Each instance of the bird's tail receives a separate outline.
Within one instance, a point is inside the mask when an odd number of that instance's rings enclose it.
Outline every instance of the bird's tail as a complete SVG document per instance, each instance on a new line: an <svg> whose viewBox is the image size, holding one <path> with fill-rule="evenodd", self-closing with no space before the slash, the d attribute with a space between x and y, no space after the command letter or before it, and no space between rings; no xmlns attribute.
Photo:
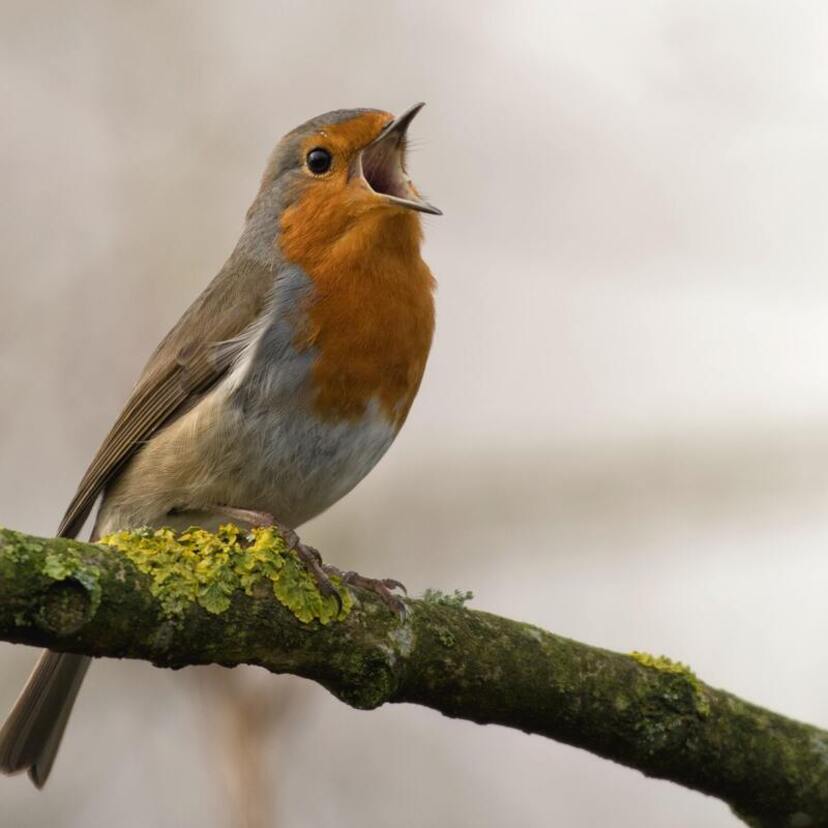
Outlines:
<svg viewBox="0 0 828 828"><path fill-rule="evenodd" d="M91 659L80 655L44 651L13 708L0 730L0 773L11 774L26 770L38 789L44 785L49 774L73 705Z"/></svg>

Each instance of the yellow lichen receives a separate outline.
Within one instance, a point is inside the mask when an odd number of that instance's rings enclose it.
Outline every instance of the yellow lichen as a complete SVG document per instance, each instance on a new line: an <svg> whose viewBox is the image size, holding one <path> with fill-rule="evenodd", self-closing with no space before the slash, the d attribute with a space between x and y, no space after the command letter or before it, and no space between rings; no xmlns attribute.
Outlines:
<svg viewBox="0 0 828 828"><path fill-rule="evenodd" d="M633 651L629 655L641 665L665 672L677 674L688 674L695 677L691 669L686 665L680 662L676 662L665 656L654 656L648 653L639 651Z"/></svg>
<svg viewBox="0 0 828 828"><path fill-rule="evenodd" d="M648 653L639 651L631 651L630 657L643 666L665 673L681 676L686 680L693 692L696 703L696 710L702 716L707 716L710 711L709 701L701 683L689 666L671 659L665 656L654 656Z"/></svg>
<svg viewBox="0 0 828 828"><path fill-rule="evenodd" d="M180 615L189 604L196 603L211 613L220 613L229 608L232 594L239 589L251 596L255 588L269 584L276 598L300 620L307 623L316 620L323 624L343 619L351 609L352 599L348 591L334 580L341 599L341 611L333 597L321 595L315 581L292 551L288 552L282 538L271 526L244 531L232 524L225 524L214 533L193 527L180 534L168 528L122 531L103 537L99 542L118 549L142 572L150 576L152 592L168 615Z"/></svg>

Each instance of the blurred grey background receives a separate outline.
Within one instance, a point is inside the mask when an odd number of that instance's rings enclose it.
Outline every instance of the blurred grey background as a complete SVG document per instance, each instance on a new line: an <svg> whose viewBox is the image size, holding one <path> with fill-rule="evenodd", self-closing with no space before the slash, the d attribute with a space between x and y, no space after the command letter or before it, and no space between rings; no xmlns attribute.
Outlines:
<svg viewBox="0 0 828 828"><path fill-rule="evenodd" d="M474 589L475 605L610 648L664 653L689 663L705 680L790 715L828 727L827 601L828 553L828 8L821 2L662 0L559 2L141 2L3 2L0 6L0 389L0 524L51 535L76 484L152 348L219 267L235 242L268 153L280 135L310 116L338 107L373 106L398 111L422 99L429 104L414 126L413 178L446 215L427 221L425 255L439 281L437 338L422 391L398 443L358 490L303 532L335 564L402 579L415 594L428 587ZM0 825L5 826L546 826L737 826L723 804L537 737L447 719L416 706L353 712L310 683L249 669L162 671L140 663L104 662L94 664L48 787L37 794L25 779L0 779ZM4 644L0 648L0 710L12 703L36 653Z"/></svg>

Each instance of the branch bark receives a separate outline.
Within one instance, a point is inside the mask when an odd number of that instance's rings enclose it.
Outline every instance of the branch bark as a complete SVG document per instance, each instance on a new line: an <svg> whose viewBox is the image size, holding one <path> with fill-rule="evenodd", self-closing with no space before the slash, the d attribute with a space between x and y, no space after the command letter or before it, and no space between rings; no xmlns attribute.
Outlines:
<svg viewBox="0 0 828 828"><path fill-rule="evenodd" d="M159 589L159 576L113 548L63 539L43 539L0 529L0 640L95 656L138 658L162 667L215 663L230 666L246 663L315 680L350 706L368 710L389 702L422 704L446 715L485 724L499 724L554 739L723 800L748 824L765 828L828 826L828 732L778 715L700 682L684 665L639 653L626 655L578 643L524 623L464 608L458 600L442 597L407 601L408 616L401 620L371 595L360 591L345 618L325 623L300 621L265 582L231 591L220 606L197 599L180 601L173 608Z"/></svg>

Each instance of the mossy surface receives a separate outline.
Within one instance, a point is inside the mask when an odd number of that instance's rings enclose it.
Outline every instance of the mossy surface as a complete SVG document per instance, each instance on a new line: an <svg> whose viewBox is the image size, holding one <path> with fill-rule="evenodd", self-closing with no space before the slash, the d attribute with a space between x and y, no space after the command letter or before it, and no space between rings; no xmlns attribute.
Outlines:
<svg viewBox="0 0 828 828"><path fill-rule="evenodd" d="M190 605L196 603L212 614L220 614L229 609L233 592L240 590L251 597L263 587L272 590L274 596L300 620L306 623L317 621L324 625L347 617L354 601L347 589L333 579L341 600L341 608L332 596L323 596L312 577L295 554L287 549L283 539L271 526L245 531L232 524L225 524L215 533L193 527L179 534L169 528L122 531L101 538L99 543L115 548L151 579L151 590L168 617L181 616Z"/></svg>
<svg viewBox="0 0 828 828"><path fill-rule="evenodd" d="M725 800L750 824L764 828L828 828L828 733L760 708L700 682L686 665L646 653L620 654L579 643L526 624L462 607L464 596L431 594L428 600L406 602L409 612L401 618L367 591L351 609L351 595L342 594L344 610L325 608L313 582L273 529L247 533L228 525L215 534L194 530L177 535L169 530L121 533L96 546L62 538L42 539L0 529L0 636L5 640L90 655L141 658L169 668L195 664L256 664L278 673L291 673L317 681L350 705L366 710L388 702L419 703L470 721L498 724L553 738Z"/></svg>
<svg viewBox="0 0 828 828"><path fill-rule="evenodd" d="M73 582L83 590L85 597L84 615L92 617L100 605L102 593L100 568L88 560L84 553L86 546L69 538L47 543L42 540L11 530L0 527L0 544L4 553L0 559L0 578L5 577L4 568L16 574L20 565L31 565L32 591L37 591L36 584L40 576L58 585ZM72 590L55 589L51 593L52 600L48 606L41 607L38 615L42 623L56 632L63 628L61 604L70 615L77 614L77 602L68 600ZM27 613L21 612L19 616L21 624L26 623Z"/></svg>
<svg viewBox="0 0 828 828"><path fill-rule="evenodd" d="M710 714L710 704L704 692L702 684L689 666L671 659L665 656L654 656L648 653L639 651L632 651L629 656L642 666L650 668L666 674L677 676L682 678L693 692L696 703L696 712L703 717Z"/></svg>
<svg viewBox="0 0 828 828"><path fill-rule="evenodd" d="M459 608L462 608L475 597L472 591L455 589L452 593L446 593L441 590L432 588L427 588L422 596L422 600L427 603L435 604Z"/></svg>

